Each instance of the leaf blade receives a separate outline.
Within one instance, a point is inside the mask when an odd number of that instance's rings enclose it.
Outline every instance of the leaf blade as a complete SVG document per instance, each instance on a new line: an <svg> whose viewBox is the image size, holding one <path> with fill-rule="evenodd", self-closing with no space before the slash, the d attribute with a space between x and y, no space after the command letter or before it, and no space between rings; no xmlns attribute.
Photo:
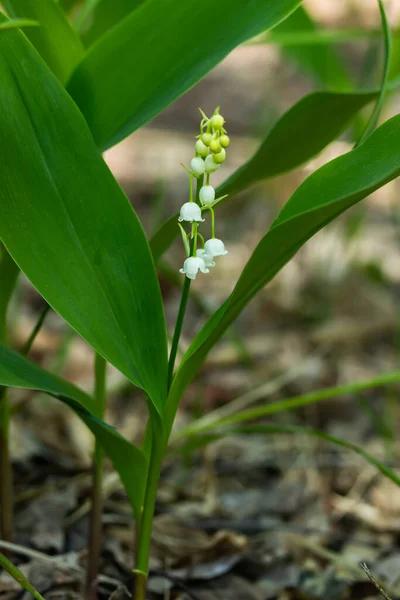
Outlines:
<svg viewBox="0 0 400 600"><path fill-rule="evenodd" d="M39 27L27 29L26 35L62 83L66 83L75 67L82 59L84 55L84 48L79 37L69 22L59 4L53 0L4 0L4 4L10 16L16 19L31 19L39 23Z"/></svg>
<svg viewBox="0 0 400 600"><path fill-rule="evenodd" d="M0 37L0 73L3 83L0 95L0 134L4 142L1 146L0 157L3 167L0 176L0 238L15 261L50 305L108 361L124 373L134 384L143 389L160 412L165 404L167 380L167 342L161 294L146 237L137 216L99 154L84 120L73 102L20 32L12 29Z"/></svg>
<svg viewBox="0 0 400 600"><path fill-rule="evenodd" d="M191 87L235 47L252 36L278 23L299 5L301 0L250 0L244 4L241 0L205 0L191 3L189 10L186 3L178 3L174 0L148 0L105 35L91 48L75 71L67 87L86 118L98 146L103 150L118 142L153 117ZM224 23L224 34L222 37L216 23ZM136 73L134 78L126 75Z"/></svg>
<svg viewBox="0 0 400 600"><path fill-rule="evenodd" d="M0 343L0 386L30 389L50 394L69 406L88 427L96 438L102 445L106 453L110 458L115 469L119 474L131 502L138 514L140 510L146 478L147 468L147 461L140 450L120 435L115 429L96 417L95 412L94 400L74 385L49 373L21 355Z"/></svg>

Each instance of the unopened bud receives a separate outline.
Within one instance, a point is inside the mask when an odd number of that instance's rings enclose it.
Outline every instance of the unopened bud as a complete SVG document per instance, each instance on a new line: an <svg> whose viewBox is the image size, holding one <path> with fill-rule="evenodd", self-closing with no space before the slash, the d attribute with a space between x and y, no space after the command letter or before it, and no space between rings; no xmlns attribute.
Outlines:
<svg viewBox="0 0 400 600"><path fill-rule="evenodd" d="M209 146L212 140L212 134L206 132L202 134L200 140L207 146Z"/></svg>
<svg viewBox="0 0 400 600"><path fill-rule="evenodd" d="M219 140L217 139L215 139L211 141L210 146L211 151L215 154L217 154L221 151L222 147Z"/></svg>
<svg viewBox="0 0 400 600"><path fill-rule="evenodd" d="M228 135L224 134L219 138L220 146L221 144L222 148L226 148L228 147L230 143L230 139Z"/></svg>
<svg viewBox="0 0 400 600"><path fill-rule="evenodd" d="M203 157L207 156L209 152L209 148L200 140L198 140L195 145L196 152L202 157Z"/></svg>
<svg viewBox="0 0 400 600"><path fill-rule="evenodd" d="M222 148L220 152L218 154L214 154L212 155L212 159L215 163L220 164L224 162L226 158L226 153L225 149Z"/></svg>
<svg viewBox="0 0 400 600"><path fill-rule="evenodd" d="M210 123L211 121L211 126L214 130L218 131L222 129L225 122L225 121L222 115L217 114L212 117L211 118Z"/></svg>

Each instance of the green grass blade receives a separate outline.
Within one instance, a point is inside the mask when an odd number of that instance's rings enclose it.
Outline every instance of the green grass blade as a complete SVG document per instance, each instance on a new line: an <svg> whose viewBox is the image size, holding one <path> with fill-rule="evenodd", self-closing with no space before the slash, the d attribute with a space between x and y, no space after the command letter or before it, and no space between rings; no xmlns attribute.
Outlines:
<svg viewBox="0 0 400 600"><path fill-rule="evenodd" d="M280 35L290 39L292 43L283 45L282 49L287 56L298 65L315 80L318 84L331 89L348 89L351 85L351 80L346 70L335 49L326 43L320 42L317 50L312 44L305 44L303 38L303 43L295 44L296 36L315 34L320 34L320 31L303 6L300 6L291 16L268 33L266 35L276 40Z"/></svg>
<svg viewBox="0 0 400 600"><path fill-rule="evenodd" d="M389 467L363 449L362 447L338 437L327 434L322 431L316 429L298 426L271 424L260 424L258 425L244 426L217 432L215 435L225 436L235 434L278 434L305 435L318 438L347 449L357 454L362 457L369 463L378 469L380 473L400 487L400 477Z"/></svg>
<svg viewBox="0 0 400 600"><path fill-rule="evenodd" d="M270 43L279 45L284 48L291 47L330 45L359 41L379 39L382 35L381 29L330 29L316 29L308 31L295 31L287 32L279 31L277 28L248 42L253 45ZM317 47L313 50L317 53Z"/></svg>
<svg viewBox="0 0 400 600"><path fill-rule="evenodd" d="M218 0L204 0L188 4L174 0L147 0L93 45L74 73L68 85L68 90L80 108L89 125L97 145L102 151L115 144L152 118L190 88L237 46L254 35L274 26L285 18L300 4L300 0Z"/></svg>
<svg viewBox="0 0 400 600"><path fill-rule="evenodd" d="M44 392L57 398L70 407L91 431L111 460L115 469L118 473L125 488L130 501L138 514L141 506L146 478L147 462L142 452L118 433L115 429L96 417L96 410L93 399L75 386L49 373L3 344L0 344L0 386L23 388Z"/></svg>
<svg viewBox="0 0 400 600"><path fill-rule="evenodd" d="M178 404L186 387L200 367L209 351L255 295L264 285L270 281L308 239L343 212L400 174L400 116L396 116L379 127L362 145L346 154L328 163L316 171L303 182L284 206L269 231L260 241L243 271L233 291L226 301L201 330L189 348L173 381L167 404L167 428L171 427Z"/></svg>
<svg viewBox="0 0 400 600"><path fill-rule="evenodd" d="M184 440L195 435L212 432L221 427L230 427L270 415L297 409L305 406L312 405L334 398L357 394L364 391L394 384L400 382L400 371L394 371L363 381L318 390L305 394L265 404L241 411L231 415L212 419L212 414L200 419L177 432L173 439L174 443Z"/></svg>
<svg viewBox="0 0 400 600"><path fill-rule="evenodd" d="M261 180L282 174L303 164L323 150L328 144L338 137L352 119L363 107L376 98L378 93L373 91L362 93L316 92L304 97L286 112L276 123L268 133L255 154L241 167L230 176L217 190L217 195L230 194L222 203L229 202L233 195ZM177 221L178 213L163 224L152 238L150 244L156 261L170 245L178 234ZM330 118L325 118L328 113Z"/></svg>
<svg viewBox="0 0 400 600"><path fill-rule="evenodd" d="M372 114L364 131L358 143L359 145L367 139L367 138L377 126L384 103L389 82L391 53L392 51L392 40L390 27L382 0L378 0L384 38L384 67L380 92Z"/></svg>
<svg viewBox="0 0 400 600"><path fill-rule="evenodd" d="M33 596L34 600L45 600L37 590L33 587L29 581L21 571L10 561L0 552L0 565L4 570L8 572L15 581L20 584L23 589Z"/></svg>
<svg viewBox="0 0 400 600"><path fill-rule="evenodd" d="M0 37L0 76L2 83L0 94L0 163L0 238L17 264L48 303L101 355L145 391L158 410L162 412L166 397L168 366L166 332L161 294L148 242L136 214L99 154L87 125L73 101L20 31L13 30Z"/></svg>
<svg viewBox="0 0 400 600"><path fill-rule="evenodd" d="M40 26L27 29L26 35L58 78L62 84L66 83L75 67L82 59L84 55L84 47L76 32L70 24L61 7L53 0L4 0L4 5L10 17L17 19L29 19L38 22Z"/></svg>
<svg viewBox="0 0 400 600"><path fill-rule="evenodd" d="M86 47L89 47L142 4L146 0L113 0L111 3L110 0L98 0L94 9L91 13L89 19L82 23L80 30L81 37Z"/></svg>

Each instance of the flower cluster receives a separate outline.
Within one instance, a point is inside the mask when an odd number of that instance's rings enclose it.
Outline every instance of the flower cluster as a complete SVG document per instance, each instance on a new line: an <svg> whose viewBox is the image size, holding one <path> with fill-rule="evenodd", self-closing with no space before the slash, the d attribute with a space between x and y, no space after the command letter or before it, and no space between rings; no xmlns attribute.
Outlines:
<svg viewBox="0 0 400 600"><path fill-rule="evenodd" d="M191 160L190 168L184 167L190 175L190 188L189 201L182 205L178 221L187 255L180 272L190 279L195 279L199 271L203 273L208 273L210 269L215 266L214 258L227 254L224 244L221 240L215 237L215 218L213 206L226 196L216 198L215 189L210 183L210 177L226 159L226 148L230 145L230 140L224 127L225 121L218 108L214 112L211 118L207 117L204 112L200 110L202 117L199 134L195 145L195 157ZM206 241L198 230L199 224L205 221L202 215L207 209L211 215L211 238ZM181 224L182 222L191 223L191 230L188 234ZM196 178L197 182L196 197L193 192L193 183ZM198 247L200 239L202 247Z"/></svg>

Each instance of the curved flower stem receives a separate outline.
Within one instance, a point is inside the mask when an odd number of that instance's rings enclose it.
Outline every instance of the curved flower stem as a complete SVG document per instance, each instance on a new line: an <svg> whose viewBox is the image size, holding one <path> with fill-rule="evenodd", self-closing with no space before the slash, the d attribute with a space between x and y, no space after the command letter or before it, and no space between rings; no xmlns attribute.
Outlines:
<svg viewBox="0 0 400 600"><path fill-rule="evenodd" d="M21 353L26 356L29 352L39 332L43 325L47 315L51 307L47 304L46 305L39 317L28 339L22 348Z"/></svg>
<svg viewBox="0 0 400 600"><path fill-rule="evenodd" d="M177 352L184 319L185 314L190 290L191 280L187 277L185 277L178 314L170 351L168 374L168 390L170 387L172 382L173 374Z"/></svg>
<svg viewBox="0 0 400 600"><path fill-rule="evenodd" d="M170 388L172 380L176 357L181 333L185 314L190 290L191 280L187 277L185 277L178 314L172 341L169 360L168 375L168 389ZM198 202L200 188L203 186L204 176L197 178L196 193L196 199ZM193 253L193 248L196 248L195 238L192 241L191 256ZM196 237L197 235L197 223L196 225L196 230L191 229Z"/></svg>
<svg viewBox="0 0 400 600"><path fill-rule="evenodd" d="M209 209L211 213L211 222L212 238L215 238L215 215L214 211L212 207L209 207Z"/></svg>
<svg viewBox="0 0 400 600"><path fill-rule="evenodd" d="M193 192L193 176L191 173L190 178L190 182L189 197L189 201L192 202L194 201Z"/></svg>
<svg viewBox="0 0 400 600"><path fill-rule="evenodd" d="M164 439L164 430L162 422L159 415L150 407L150 416L152 431L152 442L146 489L144 500L142 517L140 527L140 537L138 545L136 570L134 570L135 578L135 600L146 600L146 592L152 529L155 505L160 471L165 452L166 447Z"/></svg>

